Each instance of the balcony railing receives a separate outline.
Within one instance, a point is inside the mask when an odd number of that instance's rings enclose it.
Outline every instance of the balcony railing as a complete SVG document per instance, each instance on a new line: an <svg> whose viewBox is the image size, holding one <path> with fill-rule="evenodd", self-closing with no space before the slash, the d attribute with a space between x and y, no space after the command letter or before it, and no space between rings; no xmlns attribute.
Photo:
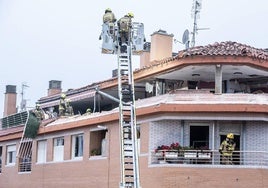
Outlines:
<svg viewBox="0 0 268 188"><path fill-rule="evenodd" d="M247 167L268 168L268 152L260 151L235 151L231 157L227 157L223 156L216 150L184 150L180 151L172 150L158 150L157 152L153 151L151 153L151 164L172 164L195 165L231 165Z"/></svg>
<svg viewBox="0 0 268 188"><path fill-rule="evenodd" d="M24 159L20 159L19 168L19 172L31 172L32 164L31 163L31 159L30 158L26 158Z"/></svg>

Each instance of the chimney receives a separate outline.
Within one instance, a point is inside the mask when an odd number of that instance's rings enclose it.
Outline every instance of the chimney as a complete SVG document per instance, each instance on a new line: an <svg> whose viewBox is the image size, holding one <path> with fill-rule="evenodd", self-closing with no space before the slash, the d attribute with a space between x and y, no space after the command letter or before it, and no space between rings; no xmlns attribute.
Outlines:
<svg viewBox="0 0 268 188"><path fill-rule="evenodd" d="M160 29L152 34L151 37L151 43L150 58L150 62L155 61L161 60L165 58L172 57L172 52L173 36L174 36L173 34L169 34L165 31Z"/></svg>
<svg viewBox="0 0 268 188"><path fill-rule="evenodd" d="M49 81L49 83L48 96L49 96L61 93L62 91L61 85L61 81L53 80Z"/></svg>
<svg viewBox="0 0 268 188"><path fill-rule="evenodd" d="M5 117L9 115L14 114L17 112L16 103L17 94L16 91L16 86L14 85L6 85L6 91L5 95L4 110L3 117Z"/></svg>

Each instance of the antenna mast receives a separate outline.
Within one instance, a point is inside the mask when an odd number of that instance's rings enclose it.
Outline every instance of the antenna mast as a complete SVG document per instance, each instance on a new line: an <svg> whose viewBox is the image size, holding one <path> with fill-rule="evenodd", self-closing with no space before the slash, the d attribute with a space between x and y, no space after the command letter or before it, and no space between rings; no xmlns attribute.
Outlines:
<svg viewBox="0 0 268 188"><path fill-rule="evenodd" d="M24 99L24 92L25 88L29 87L29 86L25 84L27 83L22 83L22 87L21 98L21 104L20 105L21 111L25 111L26 109L26 99Z"/></svg>
<svg viewBox="0 0 268 188"><path fill-rule="evenodd" d="M191 47L194 47L195 45L195 35L196 35L198 30L197 25L197 19L201 18L200 17L201 3L202 0L193 0L192 11L192 18L194 18L194 23L193 27L192 36Z"/></svg>

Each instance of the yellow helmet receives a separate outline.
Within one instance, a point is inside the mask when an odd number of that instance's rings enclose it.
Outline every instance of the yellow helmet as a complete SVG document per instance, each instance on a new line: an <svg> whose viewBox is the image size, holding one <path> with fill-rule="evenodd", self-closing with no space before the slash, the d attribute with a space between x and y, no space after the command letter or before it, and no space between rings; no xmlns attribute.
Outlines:
<svg viewBox="0 0 268 188"><path fill-rule="evenodd" d="M89 107L86 111L87 113L91 112L91 109Z"/></svg>
<svg viewBox="0 0 268 188"><path fill-rule="evenodd" d="M134 14L130 12L130 13L127 14L129 17L134 18Z"/></svg>
<svg viewBox="0 0 268 188"><path fill-rule="evenodd" d="M105 11L105 13L110 12L111 12L113 11L109 8L108 7Z"/></svg>
<svg viewBox="0 0 268 188"><path fill-rule="evenodd" d="M229 133L228 135L227 133L227 138L232 139L234 139L234 134L233 133Z"/></svg>
<svg viewBox="0 0 268 188"><path fill-rule="evenodd" d="M63 94L61 94L61 98L64 98L62 99L66 98L66 96L63 92Z"/></svg>

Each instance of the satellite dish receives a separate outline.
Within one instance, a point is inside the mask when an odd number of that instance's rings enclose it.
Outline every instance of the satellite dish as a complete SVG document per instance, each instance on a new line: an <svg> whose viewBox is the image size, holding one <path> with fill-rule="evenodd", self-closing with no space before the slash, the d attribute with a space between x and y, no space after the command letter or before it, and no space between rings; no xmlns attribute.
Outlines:
<svg viewBox="0 0 268 188"><path fill-rule="evenodd" d="M189 40L189 31L190 30L186 29L183 34L182 40L183 44L186 44Z"/></svg>

